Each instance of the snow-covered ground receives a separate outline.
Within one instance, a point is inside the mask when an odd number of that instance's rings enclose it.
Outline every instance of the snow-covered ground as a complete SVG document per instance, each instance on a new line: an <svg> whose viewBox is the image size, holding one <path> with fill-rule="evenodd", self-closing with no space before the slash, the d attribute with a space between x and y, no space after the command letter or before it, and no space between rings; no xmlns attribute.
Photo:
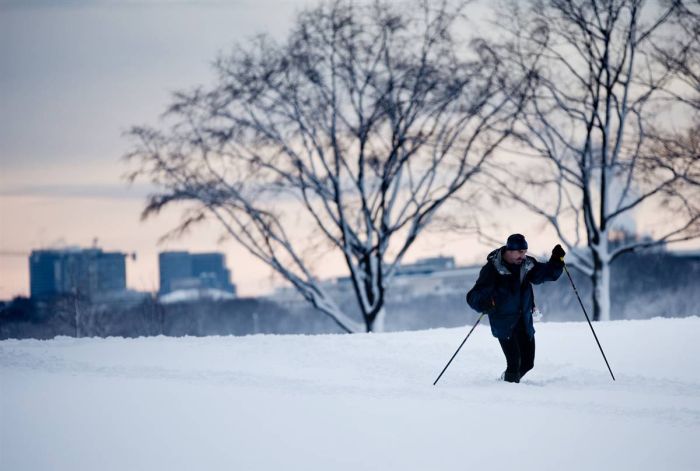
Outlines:
<svg viewBox="0 0 700 471"><path fill-rule="evenodd" d="M0 469L5 470L356 470L700 470L700 318L604 322L594 325L618 381L612 381L586 323L538 323L536 367L519 385L497 381L504 366L503 354L485 326L479 326L436 387L431 384L465 335L468 328L366 335L212 337L206 338L77 339L61 338L50 341L0 341Z"/></svg>

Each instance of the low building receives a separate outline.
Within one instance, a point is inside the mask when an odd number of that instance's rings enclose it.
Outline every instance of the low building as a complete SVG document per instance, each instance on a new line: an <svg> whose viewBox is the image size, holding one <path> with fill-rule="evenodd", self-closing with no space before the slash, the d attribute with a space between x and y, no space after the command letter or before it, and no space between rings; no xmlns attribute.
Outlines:
<svg viewBox="0 0 700 471"><path fill-rule="evenodd" d="M232 295L236 295L236 287L231 281L230 271L226 266L225 254L219 253L190 253L186 251L166 251L159 254L160 289L159 294L163 296L176 291L205 289L212 290L218 290Z"/></svg>
<svg viewBox="0 0 700 471"><path fill-rule="evenodd" d="M396 271L391 281L389 290L387 294L389 300L398 299L402 300L429 295L460 293L465 294L477 279L481 266L457 266L453 257L440 257L420 259L413 263L401 265ZM350 277L340 277L320 282L321 286L328 295L337 300L354 296L352 284ZM275 302L284 303L302 302L302 298L295 288L290 286L278 288L269 298Z"/></svg>

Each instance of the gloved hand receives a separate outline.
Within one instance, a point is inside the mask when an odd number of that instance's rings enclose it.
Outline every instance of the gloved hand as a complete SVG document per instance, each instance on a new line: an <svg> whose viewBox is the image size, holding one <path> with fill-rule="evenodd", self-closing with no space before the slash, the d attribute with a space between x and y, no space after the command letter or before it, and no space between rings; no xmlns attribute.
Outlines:
<svg viewBox="0 0 700 471"><path fill-rule="evenodd" d="M566 253L559 243L552 250L551 259L560 262L564 263L564 257Z"/></svg>
<svg viewBox="0 0 700 471"><path fill-rule="evenodd" d="M488 313L492 312L495 308L495 301L493 298L489 298L489 299L482 302L482 308L481 312L485 313L489 314Z"/></svg>

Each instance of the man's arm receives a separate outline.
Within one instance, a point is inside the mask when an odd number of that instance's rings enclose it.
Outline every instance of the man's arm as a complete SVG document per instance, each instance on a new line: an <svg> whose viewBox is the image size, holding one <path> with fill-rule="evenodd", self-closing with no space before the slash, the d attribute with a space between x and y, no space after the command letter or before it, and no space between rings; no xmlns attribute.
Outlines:
<svg viewBox="0 0 700 471"><path fill-rule="evenodd" d="M471 308L478 312L487 312L493 309L495 305L493 294L495 289L495 271L489 262L481 270L478 278L473 288L467 294L466 298L467 302Z"/></svg>
<svg viewBox="0 0 700 471"><path fill-rule="evenodd" d="M535 265L528 274L529 281L534 284L540 284L546 281L555 281L560 277L563 271L565 251L558 243L552 251L552 254L548 262L544 263L535 260Z"/></svg>

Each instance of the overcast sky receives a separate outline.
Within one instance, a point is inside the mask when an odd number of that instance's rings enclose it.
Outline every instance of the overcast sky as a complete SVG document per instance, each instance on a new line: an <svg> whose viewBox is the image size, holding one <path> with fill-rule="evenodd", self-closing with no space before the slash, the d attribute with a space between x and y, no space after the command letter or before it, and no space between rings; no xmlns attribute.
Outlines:
<svg viewBox="0 0 700 471"><path fill-rule="evenodd" d="M269 1L264 2L150 1L16 1L0 0L0 87L2 110L0 133L0 155L5 179L10 179L14 185L37 182L31 177L16 182L12 172L32 170L38 165L115 163L115 158L124 148L125 143L119 133L132 124L151 121L162 111L170 92L206 82L211 76L209 64L218 53L237 41L262 31L278 36L285 31L299 2Z"/></svg>

